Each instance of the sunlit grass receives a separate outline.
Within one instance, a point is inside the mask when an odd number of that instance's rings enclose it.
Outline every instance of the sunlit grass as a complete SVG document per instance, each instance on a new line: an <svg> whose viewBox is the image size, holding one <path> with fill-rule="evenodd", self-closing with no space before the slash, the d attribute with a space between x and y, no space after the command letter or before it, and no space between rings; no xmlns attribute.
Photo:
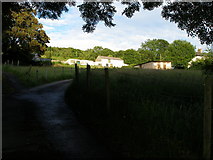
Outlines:
<svg viewBox="0 0 213 160"><path fill-rule="evenodd" d="M2 67L2 71L11 73L17 76L22 83L27 87L31 87L39 85L56 81L61 80L68 79L72 79L74 75L74 68L68 67L54 67L48 66L44 67L34 66L19 66L7 65L3 65Z"/></svg>

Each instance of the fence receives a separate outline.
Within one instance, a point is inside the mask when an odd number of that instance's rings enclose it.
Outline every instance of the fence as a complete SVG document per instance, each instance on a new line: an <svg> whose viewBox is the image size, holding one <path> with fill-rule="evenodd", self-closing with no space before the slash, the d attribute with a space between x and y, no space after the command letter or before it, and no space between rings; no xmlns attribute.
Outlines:
<svg viewBox="0 0 213 160"><path fill-rule="evenodd" d="M203 159L208 160L210 160L211 154L211 129L212 121L211 123L212 117L211 118L212 106L212 87L213 77L211 76L206 76L204 84L204 101L203 120ZM111 111L110 104L110 85L109 70L108 68L104 68L105 90L106 100L105 104L107 105L105 106L108 113L109 115ZM86 85L88 90L90 88L91 74L90 67L91 66L87 65L86 76ZM75 68L75 77L78 82L79 82L79 69L76 63ZM182 95L178 95L179 98Z"/></svg>

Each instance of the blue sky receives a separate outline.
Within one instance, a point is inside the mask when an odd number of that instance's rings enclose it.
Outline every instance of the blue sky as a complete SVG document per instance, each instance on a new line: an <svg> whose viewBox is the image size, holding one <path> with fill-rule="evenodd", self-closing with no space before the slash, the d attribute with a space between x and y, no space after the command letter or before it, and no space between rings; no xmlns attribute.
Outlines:
<svg viewBox="0 0 213 160"><path fill-rule="evenodd" d="M48 46L63 47L71 47L80 49L85 50L91 48L95 46L101 46L116 51L120 50L133 49L138 49L143 41L144 42L148 39L164 39L171 43L175 40L186 40L190 42L193 46L196 46L196 50L199 48L206 49L206 45L201 45L197 38L188 37L186 32L179 29L176 24L171 22L167 21L161 17L161 8L156 9L152 11L146 11L141 8L140 12L135 13L132 18L128 18L121 14L125 6L115 2L117 12L114 17L114 22L116 26L111 28L105 27L102 22L98 24L96 30L92 33L85 33L81 30L84 23L81 17L77 7L73 7L69 8L69 12L63 14L59 20L39 19L39 22L43 24L44 29L51 40Z"/></svg>

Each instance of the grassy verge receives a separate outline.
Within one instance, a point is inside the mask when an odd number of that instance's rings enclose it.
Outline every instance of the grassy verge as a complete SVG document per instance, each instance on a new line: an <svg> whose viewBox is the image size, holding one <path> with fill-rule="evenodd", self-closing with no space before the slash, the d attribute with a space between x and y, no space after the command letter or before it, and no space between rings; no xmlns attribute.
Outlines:
<svg viewBox="0 0 213 160"><path fill-rule="evenodd" d="M111 149L124 157L133 158L186 158L191 159L202 157L202 131L203 87L204 77L200 71L171 70L167 71L151 70L125 69L113 69L109 70L110 82L110 112L107 114L106 101L106 97L104 77L104 73L102 69L91 70L91 79L89 89L86 85L86 72L81 70L79 84L75 80L67 91L66 96L66 100L84 123L95 131L99 136Z"/></svg>
<svg viewBox="0 0 213 160"><path fill-rule="evenodd" d="M60 80L69 79L73 78L74 74L74 69L70 67L53 67L49 66L45 67L29 66L19 66L7 65L3 65L2 67L2 71L11 73L17 77L23 84L24 86L29 87L33 87L35 86Z"/></svg>

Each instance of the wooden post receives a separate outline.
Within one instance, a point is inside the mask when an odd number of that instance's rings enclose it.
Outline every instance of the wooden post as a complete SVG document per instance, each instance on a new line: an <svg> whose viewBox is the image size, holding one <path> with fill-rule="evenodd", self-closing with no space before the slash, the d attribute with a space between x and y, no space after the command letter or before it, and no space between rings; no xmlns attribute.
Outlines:
<svg viewBox="0 0 213 160"><path fill-rule="evenodd" d="M89 89L90 85L90 65L87 64L87 68L86 77L86 81L87 89Z"/></svg>
<svg viewBox="0 0 213 160"><path fill-rule="evenodd" d="M54 75L54 79L56 79L56 77L55 66L53 69Z"/></svg>
<svg viewBox="0 0 213 160"><path fill-rule="evenodd" d="M17 62L17 66L19 66L19 59Z"/></svg>
<svg viewBox="0 0 213 160"><path fill-rule="evenodd" d="M106 97L106 108L108 113L110 113L110 88L109 73L108 68L103 69L105 70L105 83Z"/></svg>
<svg viewBox="0 0 213 160"><path fill-rule="evenodd" d="M64 77L64 67L62 67L62 74Z"/></svg>
<svg viewBox="0 0 213 160"><path fill-rule="evenodd" d="M38 70L36 70L36 76L37 82L39 79L38 74Z"/></svg>
<svg viewBox="0 0 213 160"><path fill-rule="evenodd" d="M212 103L212 81L213 81L212 77L207 76L205 80L204 89L204 106L203 123L203 156L204 160L210 160L211 154L211 121Z"/></svg>
<svg viewBox="0 0 213 160"><path fill-rule="evenodd" d="M45 72L45 74L46 72L45 77L47 81L47 75L48 73L46 68Z"/></svg>
<svg viewBox="0 0 213 160"><path fill-rule="evenodd" d="M79 80L79 69L77 64L75 64L75 78L78 84Z"/></svg>

